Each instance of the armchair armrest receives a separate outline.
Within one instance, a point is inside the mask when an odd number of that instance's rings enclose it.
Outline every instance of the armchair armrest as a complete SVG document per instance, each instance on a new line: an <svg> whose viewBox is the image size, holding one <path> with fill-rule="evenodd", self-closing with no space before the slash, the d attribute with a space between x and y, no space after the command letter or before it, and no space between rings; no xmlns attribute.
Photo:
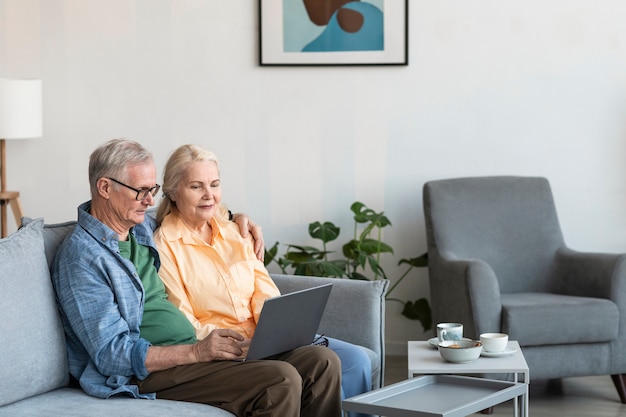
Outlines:
<svg viewBox="0 0 626 417"><path fill-rule="evenodd" d="M464 323L464 334L468 337L477 338L480 333L487 332L497 332L501 327L501 305L500 288L494 271L485 261L474 259L436 258L434 256L430 258L429 272L431 293L431 305L433 309L433 318L438 322L455 321ZM454 291L449 290L454 287Z"/></svg>
<svg viewBox="0 0 626 417"><path fill-rule="evenodd" d="M479 260L474 260L467 263L466 271L467 283L470 296L473 313L476 325L474 338L478 338L481 333L492 332L497 332L501 330L502 309L500 289L497 277L494 271L486 262Z"/></svg>
<svg viewBox="0 0 626 417"><path fill-rule="evenodd" d="M619 254L579 252L568 248L561 248L556 255L556 269L551 290L557 293L562 294L610 299L626 307L626 255Z"/></svg>
<svg viewBox="0 0 626 417"><path fill-rule="evenodd" d="M563 294L579 296L603 298L611 300L616 304L621 318L626 317L626 254L591 253L574 251L568 248L558 250L556 257L556 271L553 291ZM619 319L619 335L626 335L626 320Z"/></svg>

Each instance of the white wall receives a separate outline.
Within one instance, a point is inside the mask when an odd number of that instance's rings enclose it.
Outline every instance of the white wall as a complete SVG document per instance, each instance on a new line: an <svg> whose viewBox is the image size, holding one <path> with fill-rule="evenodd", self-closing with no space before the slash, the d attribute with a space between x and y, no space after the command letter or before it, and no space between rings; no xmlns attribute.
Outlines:
<svg viewBox="0 0 626 417"><path fill-rule="evenodd" d="M357 199L377 210L384 210L395 226L384 236L400 257L416 256L426 250L420 189L425 181L444 177L494 174L543 175L552 183L567 243L578 249L626 251L626 173L624 168L626 113L626 3L621 0L436 0L410 0L410 65L406 67L370 67L274 68L257 66L257 1L244 0L0 0L0 77L30 77L44 79L44 138L8 142L8 188L21 191L25 214L55 222L75 218L75 206L88 198L87 159L93 148L110 138L123 136L139 140L154 152L158 166L163 166L169 151L181 143L195 142L215 151L221 158L226 202L263 224L267 242L302 243L309 222L326 219L342 226L346 237L351 231L350 204ZM389 305L387 333L390 352L402 352L406 340L424 338L420 326L399 316L398 306ZM400 297L416 299L429 293L423 271L401 287Z"/></svg>

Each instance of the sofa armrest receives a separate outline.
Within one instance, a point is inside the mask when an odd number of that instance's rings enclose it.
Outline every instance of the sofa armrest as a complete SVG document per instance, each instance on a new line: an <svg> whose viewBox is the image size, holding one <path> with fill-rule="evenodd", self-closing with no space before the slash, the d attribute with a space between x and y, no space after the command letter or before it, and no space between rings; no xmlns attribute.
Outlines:
<svg viewBox="0 0 626 417"><path fill-rule="evenodd" d="M328 278L305 276L270 274L282 294L329 283L333 283L333 287L320 325L319 332L331 337L369 348L379 356L381 363L381 369L384 369L385 349L385 297L389 282L387 280L367 281L333 278Z"/></svg>

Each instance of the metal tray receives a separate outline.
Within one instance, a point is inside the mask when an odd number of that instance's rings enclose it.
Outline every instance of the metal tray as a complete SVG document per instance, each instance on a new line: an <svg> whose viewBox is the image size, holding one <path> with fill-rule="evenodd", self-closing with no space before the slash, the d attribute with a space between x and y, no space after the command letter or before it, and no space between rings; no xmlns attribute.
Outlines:
<svg viewBox="0 0 626 417"><path fill-rule="evenodd" d="M475 413L506 401L527 394L527 384L471 377L444 375L429 375L403 381L380 389L343 400L342 405L344 410L380 415L390 417L460 417Z"/></svg>

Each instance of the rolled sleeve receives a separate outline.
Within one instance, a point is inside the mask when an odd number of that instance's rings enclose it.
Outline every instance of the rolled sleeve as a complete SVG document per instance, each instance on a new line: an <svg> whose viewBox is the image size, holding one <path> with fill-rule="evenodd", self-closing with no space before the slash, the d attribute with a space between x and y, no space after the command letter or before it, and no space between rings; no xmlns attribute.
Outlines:
<svg viewBox="0 0 626 417"><path fill-rule="evenodd" d="M144 339L139 339L133 346L131 353L131 358L133 373L138 380L143 380L149 376L150 374L146 368L145 364L145 360L149 347L152 345Z"/></svg>

